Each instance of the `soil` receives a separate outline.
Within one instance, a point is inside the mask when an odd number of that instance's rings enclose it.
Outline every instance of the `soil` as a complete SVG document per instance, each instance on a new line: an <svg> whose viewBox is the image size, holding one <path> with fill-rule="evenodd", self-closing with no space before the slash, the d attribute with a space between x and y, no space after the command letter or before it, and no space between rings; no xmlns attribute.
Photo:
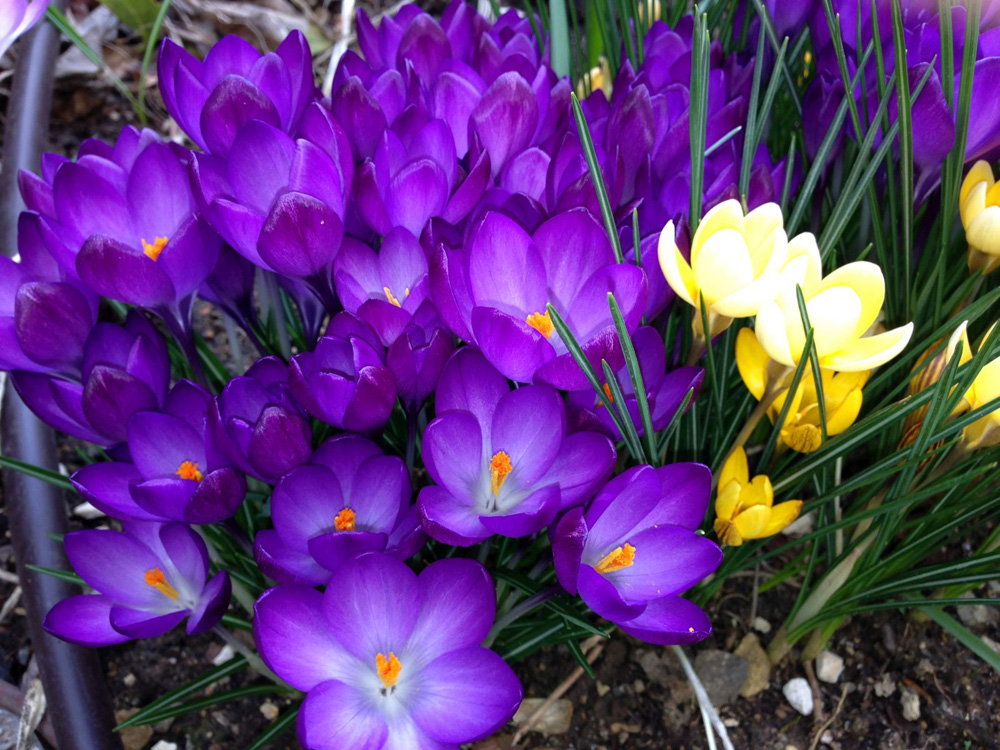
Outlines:
<svg viewBox="0 0 1000 750"><path fill-rule="evenodd" d="M771 671L767 688L751 699L740 698L718 709L735 747L768 750L976 750L1000 747L1000 676L932 623L915 624L902 613L889 611L846 622L828 646L845 660L845 670L837 684L817 683L823 711L804 718L794 711L782 695L781 686L792 677L807 676L795 652ZM527 734L521 747L573 750L697 750L709 747L696 702L676 658L666 649L643 644L615 634L595 663L596 680L583 675L565 695L573 707L569 730L559 735ZM178 629L160 638L123 645L102 651L108 685L119 719L210 667L222 644L214 634L189 638ZM247 747L290 702L276 697L260 696L227 703L127 734L127 750L151 747L161 739L185 750L235 750ZM82 139L96 134L109 139L124 125L139 122L112 87L95 79L76 77L57 82L49 148L72 155ZM747 632L751 605L740 579L734 579L711 610L716 632L689 653L711 648L732 651ZM528 697L544 698L575 669L575 660L562 647L545 650L515 665ZM19 686L33 658L23 609L17 605L0 624L0 679ZM776 629L795 592L787 583L760 597L757 613ZM207 338L225 362L232 358L218 319L206 322ZM0 514L0 569L14 572L6 518ZM904 720L900 700L904 687L920 696L920 719ZM476 746L477 750L509 750L515 730L510 728ZM252 673L245 671L209 688L213 693L252 683ZM270 746L276 750L297 748L291 731ZM0 74L0 118L6 108L9 80ZM0 606L13 594L15 584L0 580ZM71 467L76 459L74 446L64 443L60 456ZM87 521L73 516L74 528L102 525L107 519ZM1000 642L1000 630L995 623L979 633ZM152 106L152 127L164 128L161 111ZM73 8L86 13L95 3L78 2Z"/></svg>

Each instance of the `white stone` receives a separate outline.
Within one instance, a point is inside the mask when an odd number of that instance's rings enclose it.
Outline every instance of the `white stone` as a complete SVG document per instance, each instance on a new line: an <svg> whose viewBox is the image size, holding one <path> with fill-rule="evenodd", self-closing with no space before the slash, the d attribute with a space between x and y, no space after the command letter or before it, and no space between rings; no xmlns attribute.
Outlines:
<svg viewBox="0 0 1000 750"><path fill-rule="evenodd" d="M904 688L901 692L900 700L901 704L903 718L907 721L914 722L920 719L920 699L918 694L914 691L908 688Z"/></svg>
<svg viewBox="0 0 1000 750"><path fill-rule="evenodd" d="M87 520L91 520L103 517L107 515L88 502L84 502L77 505L73 508L73 515Z"/></svg>
<svg viewBox="0 0 1000 750"><path fill-rule="evenodd" d="M231 660L236 656L233 648L229 644L225 644L216 656L212 659L212 663L216 666L221 665Z"/></svg>
<svg viewBox="0 0 1000 750"><path fill-rule="evenodd" d="M824 650L817 655L815 662L816 676L821 681L832 684L837 682L841 676L844 668L844 662L843 658L832 652Z"/></svg>
<svg viewBox="0 0 1000 750"><path fill-rule="evenodd" d="M178 744L170 742L164 740L160 740L154 745L149 750L178 750Z"/></svg>
<svg viewBox="0 0 1000 750"><path fill-rule="evenodd" d="M814 514L811 512L801 516L781 532L786 536L793 537L799 537L812 532L814 530L815 522Z"/></svg>
<svg viewBox="0 0 1000 750"><path fill-rule="evenodd" d="M135 685L137 681L137 677L131 672L124 676L123 680L123 684L127 687L131 687Z"/></svg>
<svg viewBox="0 0 1000 750"><path fill-rule="evenodd" d="M812 690L807 680L801 677L797 677L790 680L783 686L782 691L787 701L796 711L802 715L807 716L812 714L814 707Z"/></svg>
<svg viewBox="0 0 1000 750"><path fill-rule="evenodd" d="M772 627L768 620L762 617L758 616L754 618L752 625L753 629L763 634L767 634L771 631Z"/></svg>

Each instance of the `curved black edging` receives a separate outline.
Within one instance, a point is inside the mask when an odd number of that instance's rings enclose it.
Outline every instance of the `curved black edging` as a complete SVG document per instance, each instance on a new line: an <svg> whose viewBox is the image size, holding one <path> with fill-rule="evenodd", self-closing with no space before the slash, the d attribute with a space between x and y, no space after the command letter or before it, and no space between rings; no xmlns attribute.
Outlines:
<svg viewBox="0 0 1000 750"><path fill-rule="evenodd" d="M66 534L68 527L65 498L62 491L42 481L9 470L3 472L4 497L33 646L38 661L48 704L48 714L61 750L120 750L122 744L113 729L112 708L97 651L68 644L45 633L40 625L45 614L57 601L79 592L75 586L49 576L30 571L27 564L68 570L68 563L61 543L50 536ZM52 79L59 34L44 20L22 40L15 74L4 141L3 171L0 175L0 252L11 255L16 251L17 217L23 207L16 182L18 169L37 169L49 122L52 98ZM57 468L55 434L29 411L11 386L6 388L3 396L0 449L4 455L50 469ZM68 0L54 0L53 5L65 10Z"/></svg>

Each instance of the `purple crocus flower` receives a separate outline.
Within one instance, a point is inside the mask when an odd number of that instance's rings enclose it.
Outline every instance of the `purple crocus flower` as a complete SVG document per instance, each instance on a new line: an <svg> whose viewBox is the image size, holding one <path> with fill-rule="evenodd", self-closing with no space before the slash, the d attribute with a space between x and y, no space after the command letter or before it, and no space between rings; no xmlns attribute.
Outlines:
<svg viewBox="0 0 1000 750"><path fill-rule="evenodd" d="M295 355L291 360L289 379L294 396L313 417L339 428L359 432L368 432L382 427L388 422L397 399L396 383L384 361L384 348L373 330L363 321L350 313L342 312L335 316L313 351Z"/></svg>
<svg viewBox="0 0 1000 750"><path fill-rule="evenodd" d="M664 343L661 334L649 326L643 326L631 337L646 391L653 430L657 432L665 428L683 402L689 390L694 389L693 400L699 392L704 375L703 368L691 366L678 368L668 373ZM572 392L569 396L570 412L575 418L575 423L584 429L597 429L617 440L622 439L614 420L592 389ZM626 411L640 436L644 435L644 428L634 388L627 367L623 366L616 374L617 383L625 399ZM605 383L605 394L611 399L611 388Z"/></svg>
<svg viewBox="0 0 1000 750"><path fill-rule="evenodd" d="M307 416L292 396L288 383L288 366L277 357L264 357L253 363L244 376L233 378L213 401L208 412L209 437L230 461L247 474L268 483L272 484L289 471L307 462L312 454L312 434Z"/></svg>
<svg viewBox="0 0 1000 750"><path fill-rule="evenodd" d="M258 266L307 283L324 302L332 301L330 269L342 241L346 195L353 177L353 164L345 132L328 111L316 103L307 108L300 131L302 136L295 140L278 128L259 120L248 121L235 136L226 161L198 154L193 169L201 198L207 205L206 213L216 229L239 253Z"/></svg>
<svg viewBox="0 0 1000 750"><path fill-rule="evenodd" d="M279 586L264 593L255 606L254 633L260 654L273 671L292 686L308 693L298 716L298 737L303 746L315 750L406 750L417 748L453 749L496 732L511 718L521 701L522 691L516 675L501 657L480 645L492 627L495 611L495 593L489 576L481 564L468 559L447 559L430 564L417 576L402 562L380 553L367 553L341 566L333 575L324 595L302 586Z"/></svg>
<svg viewBox="0 0 1000 750"><path fill-rule="evenodd" d="M54 158L44 159L41 178L23 171L18 178L27 207L41 215L40 232L47 248L60 266L99 295L156 311L183 341L190 324L190 306L195 292L214 268L220 240L196 210L185 164L178 152L151 131L126 127L113 146L93 139L84 142L76 162Z"/></svg>
<svg viewBox="0 0 1000 750"><path fill-rule="evenodd" d="M44 16L50 0L34 0L30 3L26 0L7 0L0 9L0 57L2 57L14 42L23 34L31 28Z"/></svg>
<svg viewBox="0 0 1000 750"><path fill-rule="evenodd" d="M243 39L229 34L216 42L202 62L167 38L161 46L157 65L160 88L167 110L194 142L205 151L221 157L226 157L241 126L251 120L258 120L295 136L306 108L316 97L311 54L306 37L298 30L290 33L276 50L262 55Z"/></svg>
<svg viewBox="0 0 1000 750"><path fill-rule="evenodd" d="M586 513L581 507L569 511L552 530L553 557L559 582L570 594L579 594L596 613L616 623L626 633L647 642L666 645L689 643L705 638L712 630L706 613L679 595L715 570L723 558L719 547L696 532L705 515L711 490L711 472L703 465L683 462L658 468L643 466L630 468L609 482L594 499Z"/></svg>
<svg viewBox="0 0 1000 750"><path fill-rule="evenodd" d="M456 335L477 345L486 357L504 376L519 382L545 383L565 390L587 387L586 378L555 329L546 305L551 302L574 334L591 363L599 369L602 358L617 369L625 364L608 306L608 294L613 292L630 332L637 328L646 302L646 273L634 264L617 264L604 231L589 212L575 209L547 220L532 236L504 214L489 212L473 230L467 251L440 247L432 261L431 278L433 301Z"/></svg>
<svg viewBox="0 0 1000 750"><path fill-rule="evenodd" d="M474 348L464 347L456 352L445 367L436 394L436 419L430 423L423 434L422 451L427 471L436 484L422 488L417 501L425 528L432 537L447 544L468 546L496 534L513 537L527 536L549 524L558 512L583 502L611 473L616 455L609 438L594 432L567 433L564 406L558 392L548 386L526 386L511 391L505 378Z"/></svg>
<svg viewBox="0 0 1000 750"><path fill-rule="evenodd" d="M85 466L73 475L72 480L81 495L99 509L115 517L145 521L181 521L191 524L215 523L230 517L243 501L246 491L245 477L221 455L211 440L206 440L207 418L211 397L202 387L182 379L172 388L162 411L145 411L134 414L128 422L128 450L131 462L99 462Z"/></svg>
<svg viewBox="0 0 1000 750"><path fill-rule="evenodd" d="M89 332L79 365L79 374L52 376L36 372L14 371L12 381L26 404L44 421L59 430L99 445L111 445L126 439L129 419L135 412L159 409L166 397L170 379L170 361L165 341L149 321L137 310L130 310L124 327L111 323L97 323Z"/></svg>
<svg viewBox="0 0 1000 750"><path fill-rule="evenodd" d="M446 329L429 301L425 301L415 313L411 321L387 351L386 362L395 380L400 401L408 412L414 413L435 390L442 371L453 349L452 336Z"/></svg>
<svg viewBox="0 0 1000 750"><path fill-rule="evenodd" d="M334 264L334 276L337 292L345 310L356 315L372 327L385 347L391 345L405 328L414 313L428 297L428 265L424 251L414 235L404 228L396 227L388 232L377 253L369 246L352 238L346 238Z"/></svg>
<svg viewBox="0 0 1000 750"><path fill-rule="evenodd" d="M331 574L348 560L365 551L383 551L402 560L412 556L426 541L415 507L410 503L412 491L408 469L399 457L385 455L373 442L355 435L338 435L320 446L309 463L288 473L277 484L271 498L271 513L275 529L258 532L255 541L255 556L264 573L281 583L326 584Z"/></svg>
<svg viewBox="0 0 1000 750"><path fill-rule="evenodd" d="M108 646L138 638L150 638L164 634L187 618L186 631L191 635L205 632L217 624L228 607L231 593L231 583L227 573L222 570L209 580L209 559L205 543L197 534L181 523L127 522L125 532L105 530L85 530L68 533L64 540L66 551L73 568L96 593L72 596L56 604L45 617L43 626L47 632L69 642L90 647Z"/></svg>

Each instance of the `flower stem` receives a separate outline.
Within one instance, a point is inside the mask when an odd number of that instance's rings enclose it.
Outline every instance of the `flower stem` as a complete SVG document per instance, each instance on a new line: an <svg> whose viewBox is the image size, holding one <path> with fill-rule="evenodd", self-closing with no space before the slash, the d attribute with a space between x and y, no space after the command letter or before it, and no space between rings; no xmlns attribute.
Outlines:
<svg viewBox="0 0 1000 750"><path fill-rule="evenodd" d="M749 415L746 421L726 453L722 463L723 466L737 448L744 446L761 420L779 396L783 389L783 382L770 383L759 401ZM719 471L713 473L713 487L717 484Z"/></svg>
<svg viewBox="0 0 1000 750"><path fill-rule="evenodd" d="M693 366L697 364L705 350L706 346L706 341L703 335L696 333L687 357L684 366Z"/></svg>

